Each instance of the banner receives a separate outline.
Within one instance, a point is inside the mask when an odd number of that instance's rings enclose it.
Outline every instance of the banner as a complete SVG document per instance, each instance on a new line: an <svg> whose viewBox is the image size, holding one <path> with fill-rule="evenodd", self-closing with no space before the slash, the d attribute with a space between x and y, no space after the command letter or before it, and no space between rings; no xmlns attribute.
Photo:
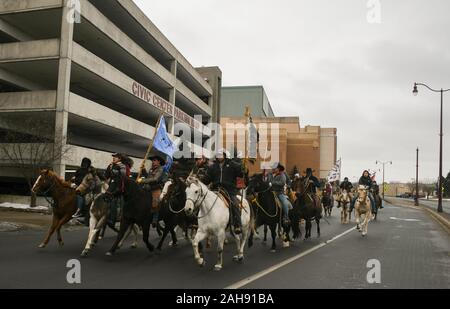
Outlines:
<svg viewBox="0 0 450 309"><path fill-rule="evenodd" d="M331 183L332 182L339 180L340 180L341 176L341 159L339 159L336 163L335 165L329 173L327 179L327 181Z"/></svg>

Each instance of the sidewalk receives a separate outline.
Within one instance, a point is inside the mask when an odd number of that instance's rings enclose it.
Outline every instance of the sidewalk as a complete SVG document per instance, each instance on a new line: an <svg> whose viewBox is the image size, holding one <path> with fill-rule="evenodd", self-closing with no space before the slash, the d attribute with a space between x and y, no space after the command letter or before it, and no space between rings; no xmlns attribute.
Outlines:
<svg viewBox="0 0 450 309"><path fill-rule="evenodd" d="M428 205L421 204L419 198L419 206L415 206L413 200L403 199L399 198L395 198L385 197L385 201L386 201L394 205L404 206L413 208L417 209L421 209L427 212L439 223L440 223L443 228L450 234L450 214L443 212L445 213L438 213L435 209Z"/></svg>

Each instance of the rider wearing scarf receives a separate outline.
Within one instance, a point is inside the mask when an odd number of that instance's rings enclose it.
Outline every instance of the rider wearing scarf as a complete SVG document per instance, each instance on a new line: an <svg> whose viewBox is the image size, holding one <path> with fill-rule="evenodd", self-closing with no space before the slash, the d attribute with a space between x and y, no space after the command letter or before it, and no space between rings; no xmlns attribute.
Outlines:
<svg viewBox="0 0 450 309"><path fill-rule="evenodd" d="M371 180L370 174L368 170L365 170L359 180L359 185L362 185L367 187L367 189L370 189L372 185L372 178ZM376 213L376 208L374 199L370 191L368 191L368 196L370 200L372 209L372 213ZM360 194L355 194L355 195L352 200L350 208L350 212L353 211L355 202L359 195Z"/></svg>

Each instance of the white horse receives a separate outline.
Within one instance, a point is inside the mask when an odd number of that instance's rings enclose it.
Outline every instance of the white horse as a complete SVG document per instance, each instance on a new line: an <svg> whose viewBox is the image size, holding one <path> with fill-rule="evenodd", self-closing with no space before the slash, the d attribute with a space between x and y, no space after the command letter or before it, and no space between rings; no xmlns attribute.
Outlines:
<svg viewBox="0 0 450 309"><path fill-rule="evenodd" d="M108 185L106 182L102 182L96 174L89 172L83 179L80 185L76 189L77 192L86 196L86 204L89 208L90 213L89 226L89 235L84 249L81 254L82 257L86 257L99 238L101 230L106 228L106 222L109 215L110 205L103 199L104 193L108 190ZM137 247L138 227L134 224L122 239L118 246L120 248L133 230L134 233L134 241L131 247L136 248ZM113 226L111 228L118 232Z"/></svg>
<svg viewBox="0 0 450 309"><path fill-rule="evenodd" d="M368 191L367 186L359 185L358 190L358 198L355 203L355 218L357 225L357 229L361 232L363 237L367 234L368 224L372 217L371 207L371 203L368 195ZM360 227L360 221L363 214L365 216Z"/></svg>
<svg viewBox="0 0 450 309"><path fill-rule="evenodd" d="M349 211L348 206L351 202L351 198L348 192L344 189L339 197L339 201L341 205L341 224L348 224L349 222Z"/></svg>
<svg viewBox="0 0 450 309"><path fill-rule="evenodd" d="M216 236L218 246L217 250L218 254L218 259L214 270L221 271L223 263L223 248L226 235L226 229L229 222L230 210L224 200L216 193L209 190L207 186L200 182L197 178L189 177L187 181L185 210L188 215L192 215L197 208L199 210L198 217L198 230L192 243L195 259L199 266L205 266L204 258L200 256L199 250L198 246L199 242L210 236ZM244 258L244 248L250 232L251 224L251 212L249 204L245 198L238 196L238 200L242 203L243 208L241 211L242 235L234 235L237 246L237 254L232 259L236 261L242 261Z"/></svg>

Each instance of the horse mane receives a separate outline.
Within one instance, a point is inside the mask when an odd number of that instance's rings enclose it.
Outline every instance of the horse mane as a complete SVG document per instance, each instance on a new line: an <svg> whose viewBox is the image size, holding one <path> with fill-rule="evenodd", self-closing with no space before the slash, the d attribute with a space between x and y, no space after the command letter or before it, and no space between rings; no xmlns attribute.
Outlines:
<svg viewBox="0 0 450 309"><path fill-rule="evenodd" d="M73 189L70 183L64 180L55 173L52 171L48 170L48 175L56 180L62 187L67 188Z"/></svg>

